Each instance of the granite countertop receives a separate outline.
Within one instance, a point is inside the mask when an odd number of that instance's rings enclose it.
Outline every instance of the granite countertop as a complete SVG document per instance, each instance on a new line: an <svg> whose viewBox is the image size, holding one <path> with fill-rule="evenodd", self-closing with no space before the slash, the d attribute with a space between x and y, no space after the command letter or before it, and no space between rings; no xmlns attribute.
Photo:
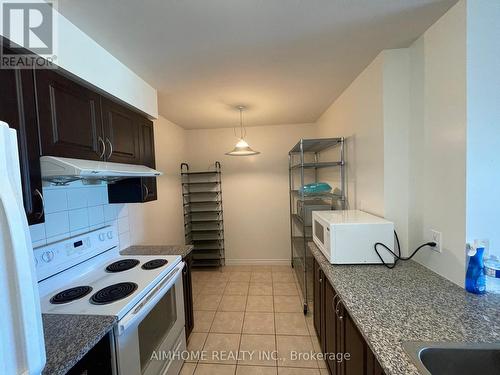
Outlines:
<svg viewBox="0 0 500 375"><path fill-rule="evenodd" d="M401 262L392 270L380 265L331 265L313 242L308 246L353 319L387 375L420 374L402 347L402 342L409 341L500 342L500 295L489 294L480 296L469 293L447 280L414 261Z"/></svg>
<svg viewBox="0 0 500 375"><path fill-rule="evenodd" d="M121 255L181 255L183 258L190 254L193 248L193 245L138 245L129 247L121 251Z"/></svg>
<svg viewBox="0 0 500 375"><path fill-rule="evenodd" d="M47 361L42 374L51 375L65 374L91 349L113 328L116 322L116 317L112 316L78 315L62 314L42 314L45 342Z"/></svg>

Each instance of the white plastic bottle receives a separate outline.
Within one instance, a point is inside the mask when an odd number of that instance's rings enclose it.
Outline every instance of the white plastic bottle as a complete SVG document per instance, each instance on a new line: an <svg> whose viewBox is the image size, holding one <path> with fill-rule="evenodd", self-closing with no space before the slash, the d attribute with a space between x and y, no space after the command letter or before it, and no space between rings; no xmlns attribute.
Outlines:
<svg viewBox="0 0 500 375"><path fill-rule="evenodd" d="M486 259L484 263L486 278L486 291L492 293L500 293L500 260L496 255L492 255L487 259Z"/></svg>

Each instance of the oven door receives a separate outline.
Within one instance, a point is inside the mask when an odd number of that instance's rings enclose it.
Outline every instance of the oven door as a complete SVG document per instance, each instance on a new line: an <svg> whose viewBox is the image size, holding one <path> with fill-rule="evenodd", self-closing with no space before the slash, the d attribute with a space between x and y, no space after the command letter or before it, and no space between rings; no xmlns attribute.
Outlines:
<svg viewBox="0 0 500 375"><path fill-rule="evenodd" d="M185 325L182 276L183 262L181 262L147 295L126 315L119 321L115 330L117 369L119 375L139 375L177 374L182 366L182 361L179 356L172 355L175 350L180 354L185 350L184 323Z"/></svg>

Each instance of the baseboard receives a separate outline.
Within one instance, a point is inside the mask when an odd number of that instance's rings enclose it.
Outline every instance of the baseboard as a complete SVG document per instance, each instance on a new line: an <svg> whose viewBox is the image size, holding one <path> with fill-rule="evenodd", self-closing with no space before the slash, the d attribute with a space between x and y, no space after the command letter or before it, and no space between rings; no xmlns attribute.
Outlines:
<svg viewBox="0 0 500 375"><path fill-rule="evenodd" d="M225 262L226 265L269 265L286 266L290 266L291 262L290 259L226 259Z"/></svg>

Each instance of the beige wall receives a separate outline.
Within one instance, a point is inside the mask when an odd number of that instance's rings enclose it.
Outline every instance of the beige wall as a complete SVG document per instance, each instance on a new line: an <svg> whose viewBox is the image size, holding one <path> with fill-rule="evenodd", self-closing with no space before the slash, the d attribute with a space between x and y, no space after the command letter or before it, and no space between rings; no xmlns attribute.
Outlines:
<svg viewBox="0 0 500 375"><path fill-rule="evenodd" d="M347 172L349 206L383 216L395 222L401 241L404 254L425 241L430 241L429 230L433 229L442 232L443 250L441 254L428 250L422 250L415 259L434 271L462 286L464 279L465 255L465 171L467 121L466 114L466 1L461 1L448 12L408 49L383 51L356 79L317 122L319 136L343 136L347 138ZM334 180L335 176L322 174L322 178Z"/></svg>
<svg viewBox="0 0 500 375"><path fill-rule="evenodd" d="M384 65L383 72L383 108L384 140L383 144L384 152L384 216L395 223L395 228L398 234L403 254L407 253L408 248L409 228L409 141L410 115L410 58L408 49L383 50Z"/></svg>
<svg viewBox="0 0 500 375"><path fill-rule="evenodd" d="M154 123L156 162L156 168L164 174L157 179L158 187L158 200L141 204L129 204L130 244L184 244L184 233L180 177L180 163L184 161L186 145L185 130L160 116Z"/></svg>
<svg viewBox="0 0 500 375"><path fill-rule="evenodd" d="M226 260L228 264L254 264L263 263L289 264L290 254L289 204L288 191L288 152L301 137L315 137L315 127L311 124L301 125L282 125L259 127L248 127L247 138L251 146L262 153L258 156L242 157L234 157L223 155L233 148L236 140L232 129L186 130L186 160L190 165L191 170L205 170L216 161L221 161L223 171L222 182L226 248Z"/></svg>
<svg viewBox="0 0 500 375"><path fill-rule="evenodd" d="M383 100L382 89L383 55L381 54L369 65L327 110L317 122L318 137L346 137L346 150L347 170L346 175L348 204L351 209L362 209L380 216L384 216L384 155L383 144L384 140L383 127ZM335 185L338 180L337 174L332 171L322 171L320 179L329 181Z"/></svg>
<svg viewBox="0 0 500 375"><path fill-rule="evenodd" d="M463 287L465 266L466 178L466 133L467 123L466 102L466 5L464 0L456 5L431 27L424 34L411 48L412 93L411 151L410 158L413 188L411 195L414 206L420 207L411 221L416 221L417 226L412 226L412 247L430 239L427 232L431 229L442 232L443 249L441 254L431 251L421 251L415 259L431 269Z"/></svg>
<svg viewBox="0 0 500 375"><path fill-rule="evenodd" d="M331 137L342 136L346 137L347 189L348 204L350 209L360 209L386 218L394 222L404 251L408 248L408 154L409 110L409 54L407 49L383 50L332 105L318 121L318 134L323 137ZM337 173L321 171L321 179L334 183L338 180Z"/></svg>
<svg viewBox="0 0 500 375"><path fill-rule="evenodd" d="M500 107L499 103L500 83L500 1L476 1L467 3L467 115L468 119L467 130L467 201L467 240L472 242L476 239L488 239L490 243L490 252L500 258L500 233L499 228L500 196L498 192L500 181L499 165L500 161Z"/></svg>

